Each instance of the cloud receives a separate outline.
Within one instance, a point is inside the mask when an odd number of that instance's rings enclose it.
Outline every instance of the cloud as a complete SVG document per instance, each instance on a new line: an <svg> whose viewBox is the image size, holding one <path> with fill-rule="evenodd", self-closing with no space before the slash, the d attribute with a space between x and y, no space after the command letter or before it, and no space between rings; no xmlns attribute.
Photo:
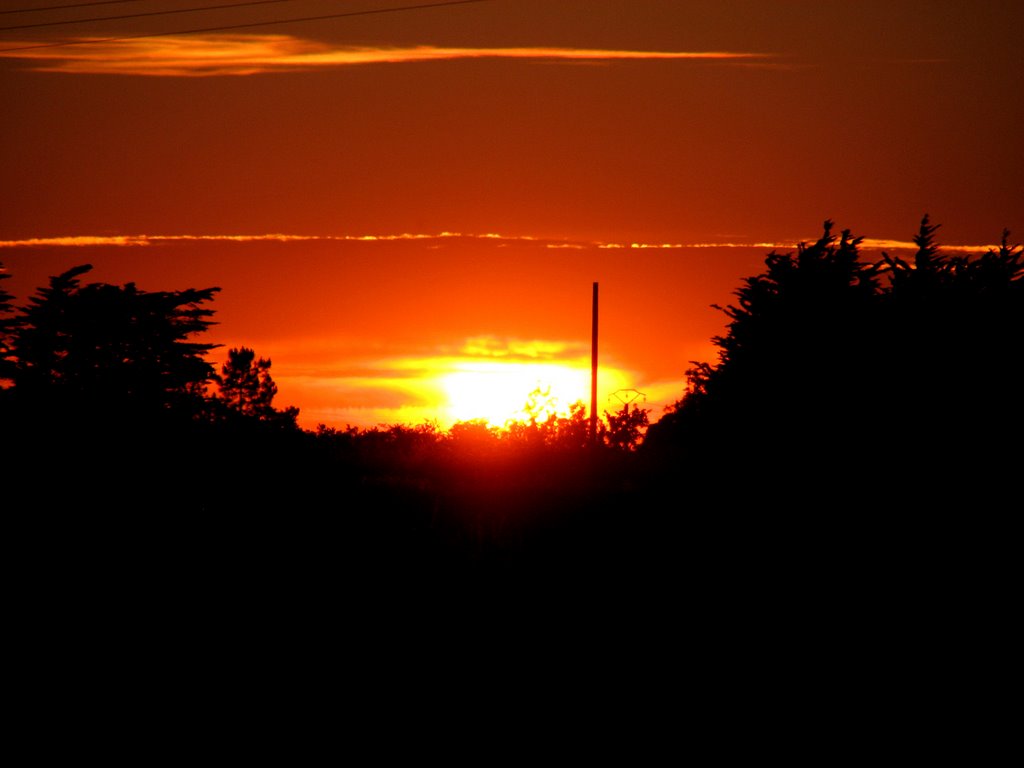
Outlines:
<svg viewBox="0 0 1024 768"><path fill-rule="evenodd" d="M0 248L69 247L144 247L167 242L291 242L318 241L351 242L376 242L454 240L458 239L538 243L549 249L579 249L594 248L612 250L627 249L648 250L721 249L737 249L794 250L798 241L702 242L606 242L541 238L528 235L507 235L496 233L464 233L443 231L438 233L409 233L349 235L316 235L273 233L253 234L192 235L188 234L168 235L79 235L0 240ZM864 238L860 247L865 250L916 250L918 246L914 242L894 239ZM998 244L939 244L943 252L973 253L980 254L1000 249Z"/></svg>
<svg viewBox="0 0 1024 768"><path fill-rule="evenodd" d="M240 242L263 241L277 241L281 242L319 240L324 238L317 236L271 234L261 235L227 235L207 236L185 235L87 235L27 238L15 240L0 240L0 248L47 247L86 247L93 246L116 247L142 247L165 241L225 241Z"/></svg>
<svg viewBox="0 0 1024 768"><path fill-rule="evenodd" d="M77 38L59 45L0 43L0 57L32 61L32 69L38 71L83 74L109 74L174 77L240 76L276 72L294 72L355 65L491 58L533 60L606 62L628 60L709 60L722 62L755 61L770 58L765 54L736 52L673 52L564 48L559 47L451 48L430 46L396 47L337 46L287 35L206 34L117 39Z"/></svg>
<svg viewBox="0 0 1024 768"><path fill-rule="evenodd" d="M110 246L119 247L143 247L166 242L292 242L315 241L360 242L381 242L447 239L467 239L537 241L537 238L526 236L510 237L494 233L468 234L443 231L435 234L414 233L351 235L314 235L274 233L252 234L191 235L187 234L173 235L84 235L28 238L12 240L0 240L0 248L65 247Z"/></svg>
<svg viewBox="0 0 1024 768"><path fill-rule="evenodd" d="M919 247L915 242L891 239L864 238L861 243L862 248L874 250L900 250L917 251ZM981 254L991 251L998 251L999 246L994 244L984 245L955 245L939 244L940 251L944 251L964 253L977 253Z"/></svg>
<svg viewBox="0 0 1024 768"><path fill-rule="evenodd" d="M782 242L763 241L765 242L697 242L675 243L646 243L642 242L622 243L611 242L596 244L599 249L620 249L659 250L756 248L774 250L788 251L796 248L796 241ZM913 242L893 239L863 238L860 245L862 250L918 250L918 245ZM940 244L940 250L944 252L971 253L981 254L999 249L999 245ZM804 242L814 242L814 239L809 239Z"/></svg>
<svg viewBox="0 0 1024 768"><path fill-rule="evenodd" d="M787 247L791 246L773 242L699 242L677 243L656 243L634 242L628 243L608 242L598 244L597 248L612 250L623 249L656 250L696 249L761 248L774 249Z"/></svg>

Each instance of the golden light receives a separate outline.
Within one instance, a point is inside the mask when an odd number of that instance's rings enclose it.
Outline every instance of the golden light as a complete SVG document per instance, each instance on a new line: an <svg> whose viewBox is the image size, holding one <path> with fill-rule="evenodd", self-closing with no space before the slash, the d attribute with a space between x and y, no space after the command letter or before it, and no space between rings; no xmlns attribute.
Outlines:
<svg viewBox="0 0 1024 768"><path fill-rule="evenodd" d="M269 342L259 345L262 354L273 356L281 403L301 402L300 425L311 429L322 423L342 429L348 424L359 428L428 422L446 430L459 421L484 420L492 427L505 428L511 420L546 419L549 415L568 416L574 403L583 403L589 416L590 390L590 357L583 343L552 340L516 340L484 336L466 339L455 354L433 356L369 357L356 364L336 365L330 355L345 343L336 339L327 345L314 344L307 350L314 360L304 366L289 365L289 353L294 358L298 349L308 349L293 341L280 348ZM610 359L599 371L599 411L618 409L621 404L610 399L613 392L635 386L636 374L618 368ZM526 406L531 400L534 407L529 413ZM674 392L680 385L673 381Z"/></svg>
<svg viewBox="0 0 1024 768"><path fill-rule="evenodd" d="M568 415L570 406L577 401L586 401L589 396L589 371L564 364L503 361L468 361L455 363L455 370L441 377L440 383L447 400L446 411L451 421L485 420L493 426L502 427L509 421L528 418L526 407L532 393L538 393L536 417L543 419L552 414Z"/></svg>

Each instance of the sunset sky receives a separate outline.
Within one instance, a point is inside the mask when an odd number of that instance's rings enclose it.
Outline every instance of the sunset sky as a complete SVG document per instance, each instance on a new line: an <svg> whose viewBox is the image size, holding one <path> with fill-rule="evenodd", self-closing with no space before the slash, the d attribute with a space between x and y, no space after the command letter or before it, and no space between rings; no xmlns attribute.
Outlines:
<svg viewBox="0 0 1024 768"><path fill-rule="evenodd" d="M12 276L5 286L23 300L49 277L80 263L95 265L89 279L163 290L219 286L214 327L204 340L251 348L272 359L279 406L298 405L301 425L361 426L511 415L535 386L549 386L562 403L589 399L591 286L600 283L601 407L618 408L623 389L643 392L654 419L683 392L690 360L715 360L711 337L724 329L725 316L709 305L729 303L742 278L761 271L765 254L818 238L825 218L868 239L867 255L907 243L925 212L940 225L939 242L949 248L995 245L1005 229L1024 241L1024 3L1014 0L776 0L484 0L448 4L391 0L122 0L0 0L0 261Z"/></svg>

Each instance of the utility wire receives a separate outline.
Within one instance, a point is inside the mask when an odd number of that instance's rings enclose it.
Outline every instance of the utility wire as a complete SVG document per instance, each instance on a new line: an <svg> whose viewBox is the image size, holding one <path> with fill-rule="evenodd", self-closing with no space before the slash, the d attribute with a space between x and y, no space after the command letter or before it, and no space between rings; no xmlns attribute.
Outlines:
<svg viewBox="0 0 1024 768"><path fill-rule="evenodd" d="M225 9L295 1L293 0L248 0L248 1L229 4L166 10L161 10L103 17L97 17L69 20L32 23L13 26L0 27L0 31L8 31L34 28L119 20L195 12Z"/></svg>
<svg viewBox="0 0 1024 768"><path fill-rule="evenodd" d="M75 9L85 7L105 5L131 3L132 2L138 2L141 0L94 0L89 2L60 5L35 8L11 9L0 10L0 14L27 13L57 10Z"/></svg>
<svg viewBox="0 0 1024 768"><path fill-rule="evenodd" d="M137 39L235 30L275 25L336 19L372 15L490 2L495 0L450 0L446 2L437 2L379 9L346 12L326 15L284 19L173 31L138 34L97 39L83 39L52 43L46 43L10 48L0 48L0 54L19 51L91 44L98 44Z"/></svg>

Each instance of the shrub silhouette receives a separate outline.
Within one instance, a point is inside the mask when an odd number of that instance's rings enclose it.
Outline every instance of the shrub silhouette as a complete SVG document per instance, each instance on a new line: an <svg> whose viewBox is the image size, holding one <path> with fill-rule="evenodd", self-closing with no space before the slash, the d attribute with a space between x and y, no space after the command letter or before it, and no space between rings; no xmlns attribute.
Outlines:
<svg viewBox="0 0 1024 768"><path fill-rule="evenodd" d="M604 419L607 426L603 431L603 441L609 446L620 450L635 451L639 446L649 425L649 410L634 404L623 404L622 408L613 414L605 410Z"/></svg>
<svg viewBox="0 0 1024 768"><path fill-rule="evenodd" d="M975 259L945 256L935 242L936 228L925 215L915 239L918 249L911 263L886 254L874 265L858 261L859 238L832 235L832 222L826 220L822 237L812 245L801 244L796 254L769 253L764 273L747 279L736 293L738 302L723 309L730 319L726 334L713 340L720 350L718 363L693 362L685 395L648 433L648 442L702 468L716 468L722 476L750 478L758 492L798 484L837 496L854 488L861 499L869 495L883 476L906 487L928 488L933 499L947 488L966 494L979 474L1005 473L1010 459L1001 446L1024 425L1020 392L1024 391L1024 274L1020 248L1009 245L1007 231L999 248Z"/></svg>

